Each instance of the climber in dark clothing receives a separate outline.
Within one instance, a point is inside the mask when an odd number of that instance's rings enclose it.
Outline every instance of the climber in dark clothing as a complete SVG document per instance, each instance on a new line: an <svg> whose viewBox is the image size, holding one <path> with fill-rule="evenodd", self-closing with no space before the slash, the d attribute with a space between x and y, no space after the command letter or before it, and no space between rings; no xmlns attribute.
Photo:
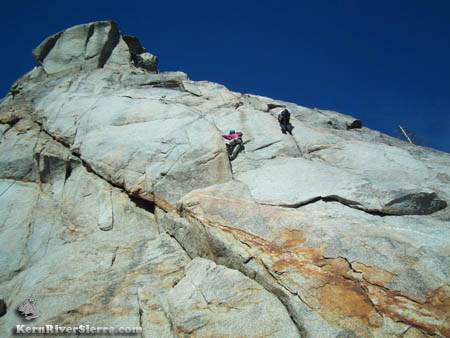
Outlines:
<svg viewBox="0 0 450 338"><path fill-rule="evenodd" d="M281 130L283 134L286 134L286 131L290 133L292 136L292 131L293 127L290 123L290 114L288 110L286 109L282 109L278 114L278 120L280 124Z"/></svg>

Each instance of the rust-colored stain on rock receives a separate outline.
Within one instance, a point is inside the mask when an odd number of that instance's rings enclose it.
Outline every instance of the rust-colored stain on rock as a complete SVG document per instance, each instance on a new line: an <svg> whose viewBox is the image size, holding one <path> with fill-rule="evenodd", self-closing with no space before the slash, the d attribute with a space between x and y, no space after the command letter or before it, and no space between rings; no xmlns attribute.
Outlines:
<svg viewBox="0 0 450 338"><path fill-rule="evenodd" d="M364 279L370 283L376 285L383 286L388 283L393 279L395 275L385 270L373 267L367 266L363 264L356 262L352 262L352 266L354 270L362 273Z"/></svg>
<svg viewBox="0 0 450 338"><path fill-rule="evenodd" d="M327 258L323 260L323 264L318 264L323 270L338 274L343 276L347 276L351 270L349 265L347 261L344 259L339 257L337 258Z"/></svg>
<svg viewBox="0 0 450 338"><path fill-rule="evenodd" d="M450 285L445 285L429 293L430 297L427 303L433 304L437 311L440 311L441 313L447 321L449 324L450 322Z"/></svg>
<svg viewBox="0 0 450 338"><path fill-rule="evenodd" d="M323 286L321 294L320 303L327 309L334 312L340 316L347 317L354 317L367 318L368 314L373 310L373 308L370 302L364 294L356 284L350 281L343 281L339 284L330 283Z"/></svg>
<svg viewBox="0 0 450 338"><path fill-rule="evenodd" d="M382 317L377 313L383 313L396 321L405 323L421 329L428 333L440 334L446 337L450 337L450 333L448 316L450 300L450 290L447 286L430 293L428 300L425 304L419 304L385 288L385 286L395 275L382 269L368 266L358 262L350 263L342 258L328 258L324 257L327 248L320 248L302 247L306 240L301 231L296 229L286 229L279 232L276 241L270 241L231 226L213 222L187 210L183 210L183 215L191 222L197 222L205 227L215 227L226 233L230 233L239 241L254 249L260 250L265 254L271 257L272 263L270 268L281 274L280 279L287 278L292 281L296 281L283 273L298 274L308 280L308 284L316 290L320 290L318 313L330 323L339 327L345 327L366 334L369 327L381 327L383 323Z"/></svg>
<svg viewBox="0 0 450 338"><path fill-rule="evenodd" d="M305 243L306 239L302 231L301 230L293 229L282 229L282 230L279 235L280 241L281 241L281 245L279 246L286 248L290 248L298 246L304 243Z"/></svg>
<svg viewBox="0 0 450 338"><path fill-rule="evenodd" d="M376 305L377 309L381 310L397 321L403 322L423 329L431 333L437 333L450 338L450 322L448 319L448 300L441 303L421 304L407 298L384 289L369 285L368 287L370 297ZM435 290L435 296L442 297L442 290Z"/></svg>

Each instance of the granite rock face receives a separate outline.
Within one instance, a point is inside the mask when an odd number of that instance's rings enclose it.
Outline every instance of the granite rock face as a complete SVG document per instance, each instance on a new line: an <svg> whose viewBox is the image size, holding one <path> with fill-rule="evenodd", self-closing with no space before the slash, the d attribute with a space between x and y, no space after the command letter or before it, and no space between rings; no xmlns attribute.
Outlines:
<svg viewBox="0 0 450 338"><path fill-rule="evenodd" d="M168 299L170 311L170 316L179 335L190 334L200 337L218 337L229 336L262 337L266 336L277 337L299 337L299 332L290 318L287 311L276 297L254 281L244 276L241 272L217 265L209 260L197 257L186 266L185 277L169 292Z"/></svg>
<svg viewBox="0 0 450 338"><path fill-rule="evenodd" d="M74 326L80 325L141 327L141 337L450 337L450 209L450 154L409 144L363 127L361 120L329 110L312 109L260 96L233 92L218 84L205 81L192 81L182 72L158 73L156 57L146 51L135 37L122 35L114 22L106 21L71 27L44 40L32 53L39 65L12 85L10 92L0 103L0 295L9 311L0 318L1 331L12 337L15 324ZM222 135L233 129L244 132L244 150L230 163ZM14 311L26 298L36 297L39 317L28 323ZM290 110L293 135L282 134L275 114L285 107Z"/></svg>
<svg viewBox="0 0 450 338"><path fill-rule="evenodd" d="M33 51L32 55L38 63L47 74L53 74L71 70L81 69L90 70L98 68L103 68L107 64L127 65L131 60L137 66L152 71L157 72L157 58L147 52L140 44L139 40L134 37L121 36L116 23L112 21L104 21L90 24L79 25L58 33L46 39L37 47Z"/></svg>

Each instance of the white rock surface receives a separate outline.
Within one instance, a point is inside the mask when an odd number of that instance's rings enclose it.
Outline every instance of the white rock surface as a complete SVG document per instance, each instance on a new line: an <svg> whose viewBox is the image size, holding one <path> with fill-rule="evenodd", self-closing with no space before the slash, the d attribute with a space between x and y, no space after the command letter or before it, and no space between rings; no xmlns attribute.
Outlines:
<svg viewBox="0 0 450 338"><path fill-rule="evenodd" d="M197 337L226 336L234 336L257 337L265 336L278 337L300 337L297 329L289 317L288 313L277 298L254 281L246 277L238 271L219 266L208 260L200 258L196 258L185 267L185 276L169 293L168 298L171 318L179 334L192 334Z"/></svg>

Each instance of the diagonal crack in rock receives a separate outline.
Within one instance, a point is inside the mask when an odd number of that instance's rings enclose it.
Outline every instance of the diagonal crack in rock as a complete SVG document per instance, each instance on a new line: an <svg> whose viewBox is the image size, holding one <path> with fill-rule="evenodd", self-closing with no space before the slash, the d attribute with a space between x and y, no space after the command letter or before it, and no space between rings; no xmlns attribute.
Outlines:
<svg viewBox="0 0 450 338"><path fill-rule="evenodd" d="M319 196L313 197L309 199L293 203L272 203L258 202L258 204L288 208L298 208L321 201L326 202L337 202L344 206L359 210L371 215L383 217L386 216L394 216L413 215L417 214L422 215L428 215L443 209L447 207L447 202L438 198L436 193L423 193L409 194L393 200L389 202L383 207L379 209L369 209L364 207L360 202L347 199L337 195Z"/></svg>

